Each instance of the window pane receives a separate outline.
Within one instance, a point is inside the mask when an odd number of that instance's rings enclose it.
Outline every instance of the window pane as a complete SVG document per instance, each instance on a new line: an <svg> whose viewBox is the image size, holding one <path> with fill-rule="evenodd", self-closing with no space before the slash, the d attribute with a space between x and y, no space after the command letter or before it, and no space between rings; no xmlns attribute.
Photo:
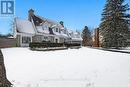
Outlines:
<svg viewBox="0 0 130 87"><path fill-rule="evenodd" d="M26 43L24 44L29 43L31 42L31 38L29 37L22 37L22 43Z"/></svg>
<svg viewBox="0 0 130 87"><path fill-rule="evenodd" d="M58 32L58 28L56 28L56 32Z"/></svg>

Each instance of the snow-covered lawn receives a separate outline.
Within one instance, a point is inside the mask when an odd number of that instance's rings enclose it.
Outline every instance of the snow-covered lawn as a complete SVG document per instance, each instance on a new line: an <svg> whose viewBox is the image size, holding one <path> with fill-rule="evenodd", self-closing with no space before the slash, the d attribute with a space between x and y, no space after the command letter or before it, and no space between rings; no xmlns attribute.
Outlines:
<svg viewBox="0 0 130 87"><path fill-rule="evenodd" d="M130 47L126 48L119 51L130 52Z"/></svg>
<svg viewBox="0 0 130 87"><path fill-rule="evenodd" d="M104 49L107 50L116 51L120 52L124 52L125 54L125 52L130 54L130 47L126 47L128 48L123 48L119 50L120 49ZM102 49L102 48L101 47L101 49Z"/></svg>
<svg viewBox="0 0 130 87"><path fill-rule="evenodd" d="M130 87L130 54L125 54L113 52L105 51L82 47L84 48L77 49L73 49L54 51L45 51L47 52L39 51L32 51L27 48L10 48L2 49L3 54L4 56L4 60L6 68L7 73L7 77L14 85L14 87Z"/></svg>

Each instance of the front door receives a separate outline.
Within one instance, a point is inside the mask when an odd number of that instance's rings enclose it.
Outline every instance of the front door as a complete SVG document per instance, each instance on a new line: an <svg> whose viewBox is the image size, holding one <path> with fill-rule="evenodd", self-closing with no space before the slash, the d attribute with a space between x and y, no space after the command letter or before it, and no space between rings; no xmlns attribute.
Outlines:
<svg viewBox="0 0 130 87"><path fill-rule="evenodd" d="M55 39L55 42L58 43L58 39Z"/></svg>

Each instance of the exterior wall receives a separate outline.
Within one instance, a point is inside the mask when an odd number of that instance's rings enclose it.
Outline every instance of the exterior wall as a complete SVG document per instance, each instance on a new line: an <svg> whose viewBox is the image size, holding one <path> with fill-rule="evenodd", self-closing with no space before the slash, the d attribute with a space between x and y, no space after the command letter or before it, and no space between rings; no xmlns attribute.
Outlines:
<svg viewBox="0 0 130 87"><path fill-rule="evenodd" d="M17 40L13 38L0 38L0 48L15 47L17 46L16 42L17 44Z"/></svg>
<svg viewBox="0 0 130 87"><path fill-rule="evenodd" d="M18 43L16 43L19 48L21 45L20 39L20 35L17 35L17 39L16 37L17 42Z"/></svg>

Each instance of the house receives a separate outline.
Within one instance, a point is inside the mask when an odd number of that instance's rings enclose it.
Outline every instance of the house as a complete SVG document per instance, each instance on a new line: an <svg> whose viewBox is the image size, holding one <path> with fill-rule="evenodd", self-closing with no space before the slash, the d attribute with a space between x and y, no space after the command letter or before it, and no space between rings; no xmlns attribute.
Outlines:
<svg viewBox="0 0 130 87"><path fill-rule="evenodd" d="M28 20L18 19L20 18L15 18L14 33L14 37L16 38L17 42L17 46L28 47L30 42L41 42L48 41L54 43L77 43L82 44L82 40L81 35L79 32L77 32L70 30L65 27L64 26L63 22L58 23L52 20L41 17L34 14L34 10L30 9L28 12Z"/></svg>

